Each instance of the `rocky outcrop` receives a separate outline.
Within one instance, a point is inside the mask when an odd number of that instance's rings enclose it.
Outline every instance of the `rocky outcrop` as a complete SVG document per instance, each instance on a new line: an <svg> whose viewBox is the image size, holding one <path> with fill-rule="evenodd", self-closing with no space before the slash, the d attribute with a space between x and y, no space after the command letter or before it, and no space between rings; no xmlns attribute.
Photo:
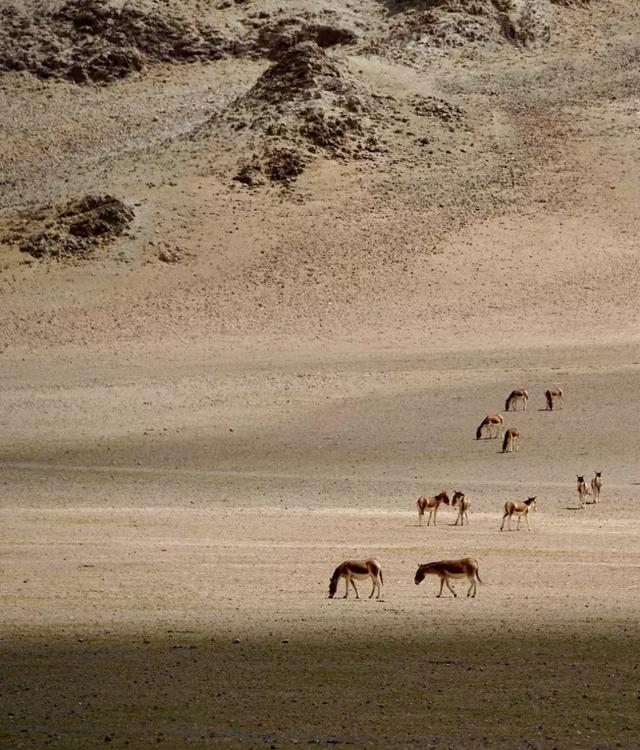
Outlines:
<svg viewBox="0 0 640 750"><path fill-rule="evenodd" d="M82 259L92 256L99 247L109 243L128 229L134 217L134 211L119 200L109 195L92 196L72 201L61 207L41 211L31 222L25 221L24 235L19 244L19 249L37 259L50 258L59 260ZM41 226L34 230L34 224Z"/></svg>
<svg viewBox="0 0 640 750"><path fill-rule="evenodd" d="M171 13L160 3L143 9L130 2L120 8L104 0L68 0L57 12L29 14L17 5L10 5L0 9L0 71L27 71L41 78L62 78L78 83L107 83L142 70L144 66L155 62L174 63L218 59L233 49L233 44L213 28L193 23Z"/></svg>
<svg viewBox="0 0 640 750"><path fill-rule="evenodd" d="M245 131L247 144L255 150L253 158L243 163L236 178L247 185L259 183L261 175L276 181L288 181L295 178L317 153L337 158L358 157L381 149L375 127L385 111L384 100L375 97L353 78L341 63L330 57L314 42L303 42L285 53L263 73L249 92L234 103L223 117L234 129Z"/></svg>

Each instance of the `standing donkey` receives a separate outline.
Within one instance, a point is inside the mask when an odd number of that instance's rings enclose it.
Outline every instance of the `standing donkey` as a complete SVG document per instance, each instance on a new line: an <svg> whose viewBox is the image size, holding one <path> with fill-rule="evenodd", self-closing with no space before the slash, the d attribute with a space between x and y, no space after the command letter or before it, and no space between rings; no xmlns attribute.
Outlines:
<svg viewBox="0 0 640 750"><path fill-rule="evenodd" d="M455 491L451 501L451 506L458 509L458 513L454 526L460 525L464 526L465 518L467 525L469 524L469 514L468 514L471 503L471 499L467 497L463 492Z"/></svg>
<svg viewBox="0 0 640 750"><path fill-rule="evenodd" d="M450 500L446 491L444 490L434 497L423 496L418 499L416 504L417 504L419 516L419 525L422 525L422 521L425 511L429 513L427 525L429 526L433 514L434 526L436 526L436 519L438 510L441 504L450 505Z"/></svg>
<svg viewBox="0 0 640 750"><path fill-rule="evenodd" d="M578 509L584 509L586 502L586 497L591 494L588 489L585 481L584 476L577 475L577 489L579 505L578 504Z"/></svg>
<svg viewBox="0 0 640 750"><path fill-rule="evenodd" d="M517 519L517 525L516 529L519 530L521 518L525 518L527 529L531 531L528 515L530 510L535 511L537 506L536 501L536 496L532 496L523 502L515 501L508 501L505 503L503 516L500 531L504 530L505 520L507 523L507 527L510 532L511 528L511 518L515 515Z"/></svg>
<svg viewBox="0 0 640 750"><path fill-rule="evenodd" d="M602 472L596 471L594 476L590 482L592 490L594 500L592 501L595 503L599 502L601 491L603 484L602 476Z"/></svg>

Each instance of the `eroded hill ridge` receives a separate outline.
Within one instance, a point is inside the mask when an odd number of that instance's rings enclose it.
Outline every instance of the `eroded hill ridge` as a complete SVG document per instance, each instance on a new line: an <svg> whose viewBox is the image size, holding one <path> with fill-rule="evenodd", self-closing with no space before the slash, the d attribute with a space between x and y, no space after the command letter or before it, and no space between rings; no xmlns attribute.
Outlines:
<svg viewBox="0 0 640 750"><path fill-rule="evenodd" d="M218 4L225 11L194 13L194 5L144 0L54 0L20 4L9 0L0 6L0 74L20 72L44 79L63 79L79 85L109 84L156 64L204 62L213 65L224 57L243 58L257 78L200 126L182 132L216 138L231 157L217 166L227 180L253 187L275 183L289 185L316 159L370 160L389 155L389 161L413 159L411 148L417 143L430 156L438 146L438 127L453 131L466 128L464 110L453 100L415 94L411 97L390 96L371 75L363 75L358 58L397 57L417 68L430 69L434 55L444 55L453 48L513 43L517 46L544 45L551 37L553 6L586 6L587 0L399 0L328 7L260 6L251 2ZM33 233L19 242L38 258L90 257L95 244L66 231L67 222L61 222L62 231ZM107 191L101 184L85 186L74 194L100 194ZM102 245L119 236L119 231L107 231L98 240ZM265 61L262 72L256 73L255 58Z"/></svg>
<svg viewBox="0 0 640 750"><path fill-rule="evenodd" d="M215 26L201 18L190 18L170 5L153 0L118 3L113 0L67 0L53 7L27 7L12 1L0 7L0 71L26 71L43 79L62 78L79 84L111 82L137 72L154 63L179 63L217 60L228 55L277 58L302 42L310 41L322 48L350 45L394 57L410 57L421 51L508 41L527 46L546 43L552 34L547 11L551 5L570 6L587 4L589 0L401 0L380 4L378 23L355 22L355 13L324 8L296 13L284 8L271 12L240 4L233 24L219 15Z"/></svg>
<svg viewBox="0 0 640 750"><path fill-rule="evenodd" d="M219 59L232 49L232 42L215 29L203 23L188 20L157 3L148 10L129 3L121 7L99 0L68 0L58 10L30 13L13 4L0 8L0 70L29 72L41 78L62 78L78 83L107 83L140 71L149 63L188 62Z"/></svg>
<svg viewBox="0 0 640 750"><path fill-rule="evenodd" d="M387 107L383 98L367 90L348 70L343 62L331 58L315 42L305 41L288 50L262 74L247 94L236 100L222 118L233 130L246 132L246 147L254 149L252 157L241 166L237 179L248 184L258 184L263 177L275 181L290 180L299 174L311 158L318 154L341 158L365 156L379 151L381 147L377 134Z"/></svg>

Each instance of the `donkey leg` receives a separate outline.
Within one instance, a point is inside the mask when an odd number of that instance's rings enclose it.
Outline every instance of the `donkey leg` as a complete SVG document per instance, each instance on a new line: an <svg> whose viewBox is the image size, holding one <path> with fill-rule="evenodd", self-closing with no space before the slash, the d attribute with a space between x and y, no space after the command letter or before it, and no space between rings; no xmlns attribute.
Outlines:
<svg viewBox="0 0 640 750"><path fill-rule="evenodd" d="M475 598L476 590L476 585L473 576L467 579L471 582L470 583L469 588L467 592L467 597L471 596ZM471 593L473 589L473 594L471 594Z"/></svg>
<svg viewBox="0 0 640 750"><path fill-rule="evenodd" d="M355 581L352 577L350 580L356 594L356 597L358 600L359 596L358 591L356 586Z"/></svg>
<svg viewBox="0 0 640 750"><path fill-rule="evenodd" d="M445 576L444 581L447 587L451 592L453 594L454 598L457 598L457 596L454 590L450 584L447 576L446 578Z"/></svg>

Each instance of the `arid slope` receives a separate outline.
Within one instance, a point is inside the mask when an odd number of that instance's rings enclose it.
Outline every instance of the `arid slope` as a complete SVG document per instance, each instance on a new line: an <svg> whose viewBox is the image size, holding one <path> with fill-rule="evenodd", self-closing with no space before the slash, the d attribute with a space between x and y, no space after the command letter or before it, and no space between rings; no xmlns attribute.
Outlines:
<svg viewBox="0 0 640 750"><path fill-rule="evenodd" d="M563 339L635 335L638 278L634 260L637 225L636 71L638 11L628 2L606 3L544 5L551 36L524 46L506 38L487 9L487 34L456 44L436 44L411 32L399 58L392 53L400 43L391 31L413 19L420 5L359 2L349 13L327 6L327 12L299 5L284 20L276 10L230 7L198 19L237 44L214 62L146 62L142 71L105 86L39 80L26 73L2 74L3 254L4 345L24 349L79 344L97 346L223 335L354 338L376 341L382 336L448 346L453 337L491 344L527 335L544 342L550 328ZM40 207L107 192L136 210L131 231L84 264L35 263L18 249ZM461 15L443 5L428 28L442 29ZM318 19L333 29L351 29L354 37L318 36ZM290 52L300 39L310 39L313 60ZM240 173L256 187L234 180Z"/></svg>

